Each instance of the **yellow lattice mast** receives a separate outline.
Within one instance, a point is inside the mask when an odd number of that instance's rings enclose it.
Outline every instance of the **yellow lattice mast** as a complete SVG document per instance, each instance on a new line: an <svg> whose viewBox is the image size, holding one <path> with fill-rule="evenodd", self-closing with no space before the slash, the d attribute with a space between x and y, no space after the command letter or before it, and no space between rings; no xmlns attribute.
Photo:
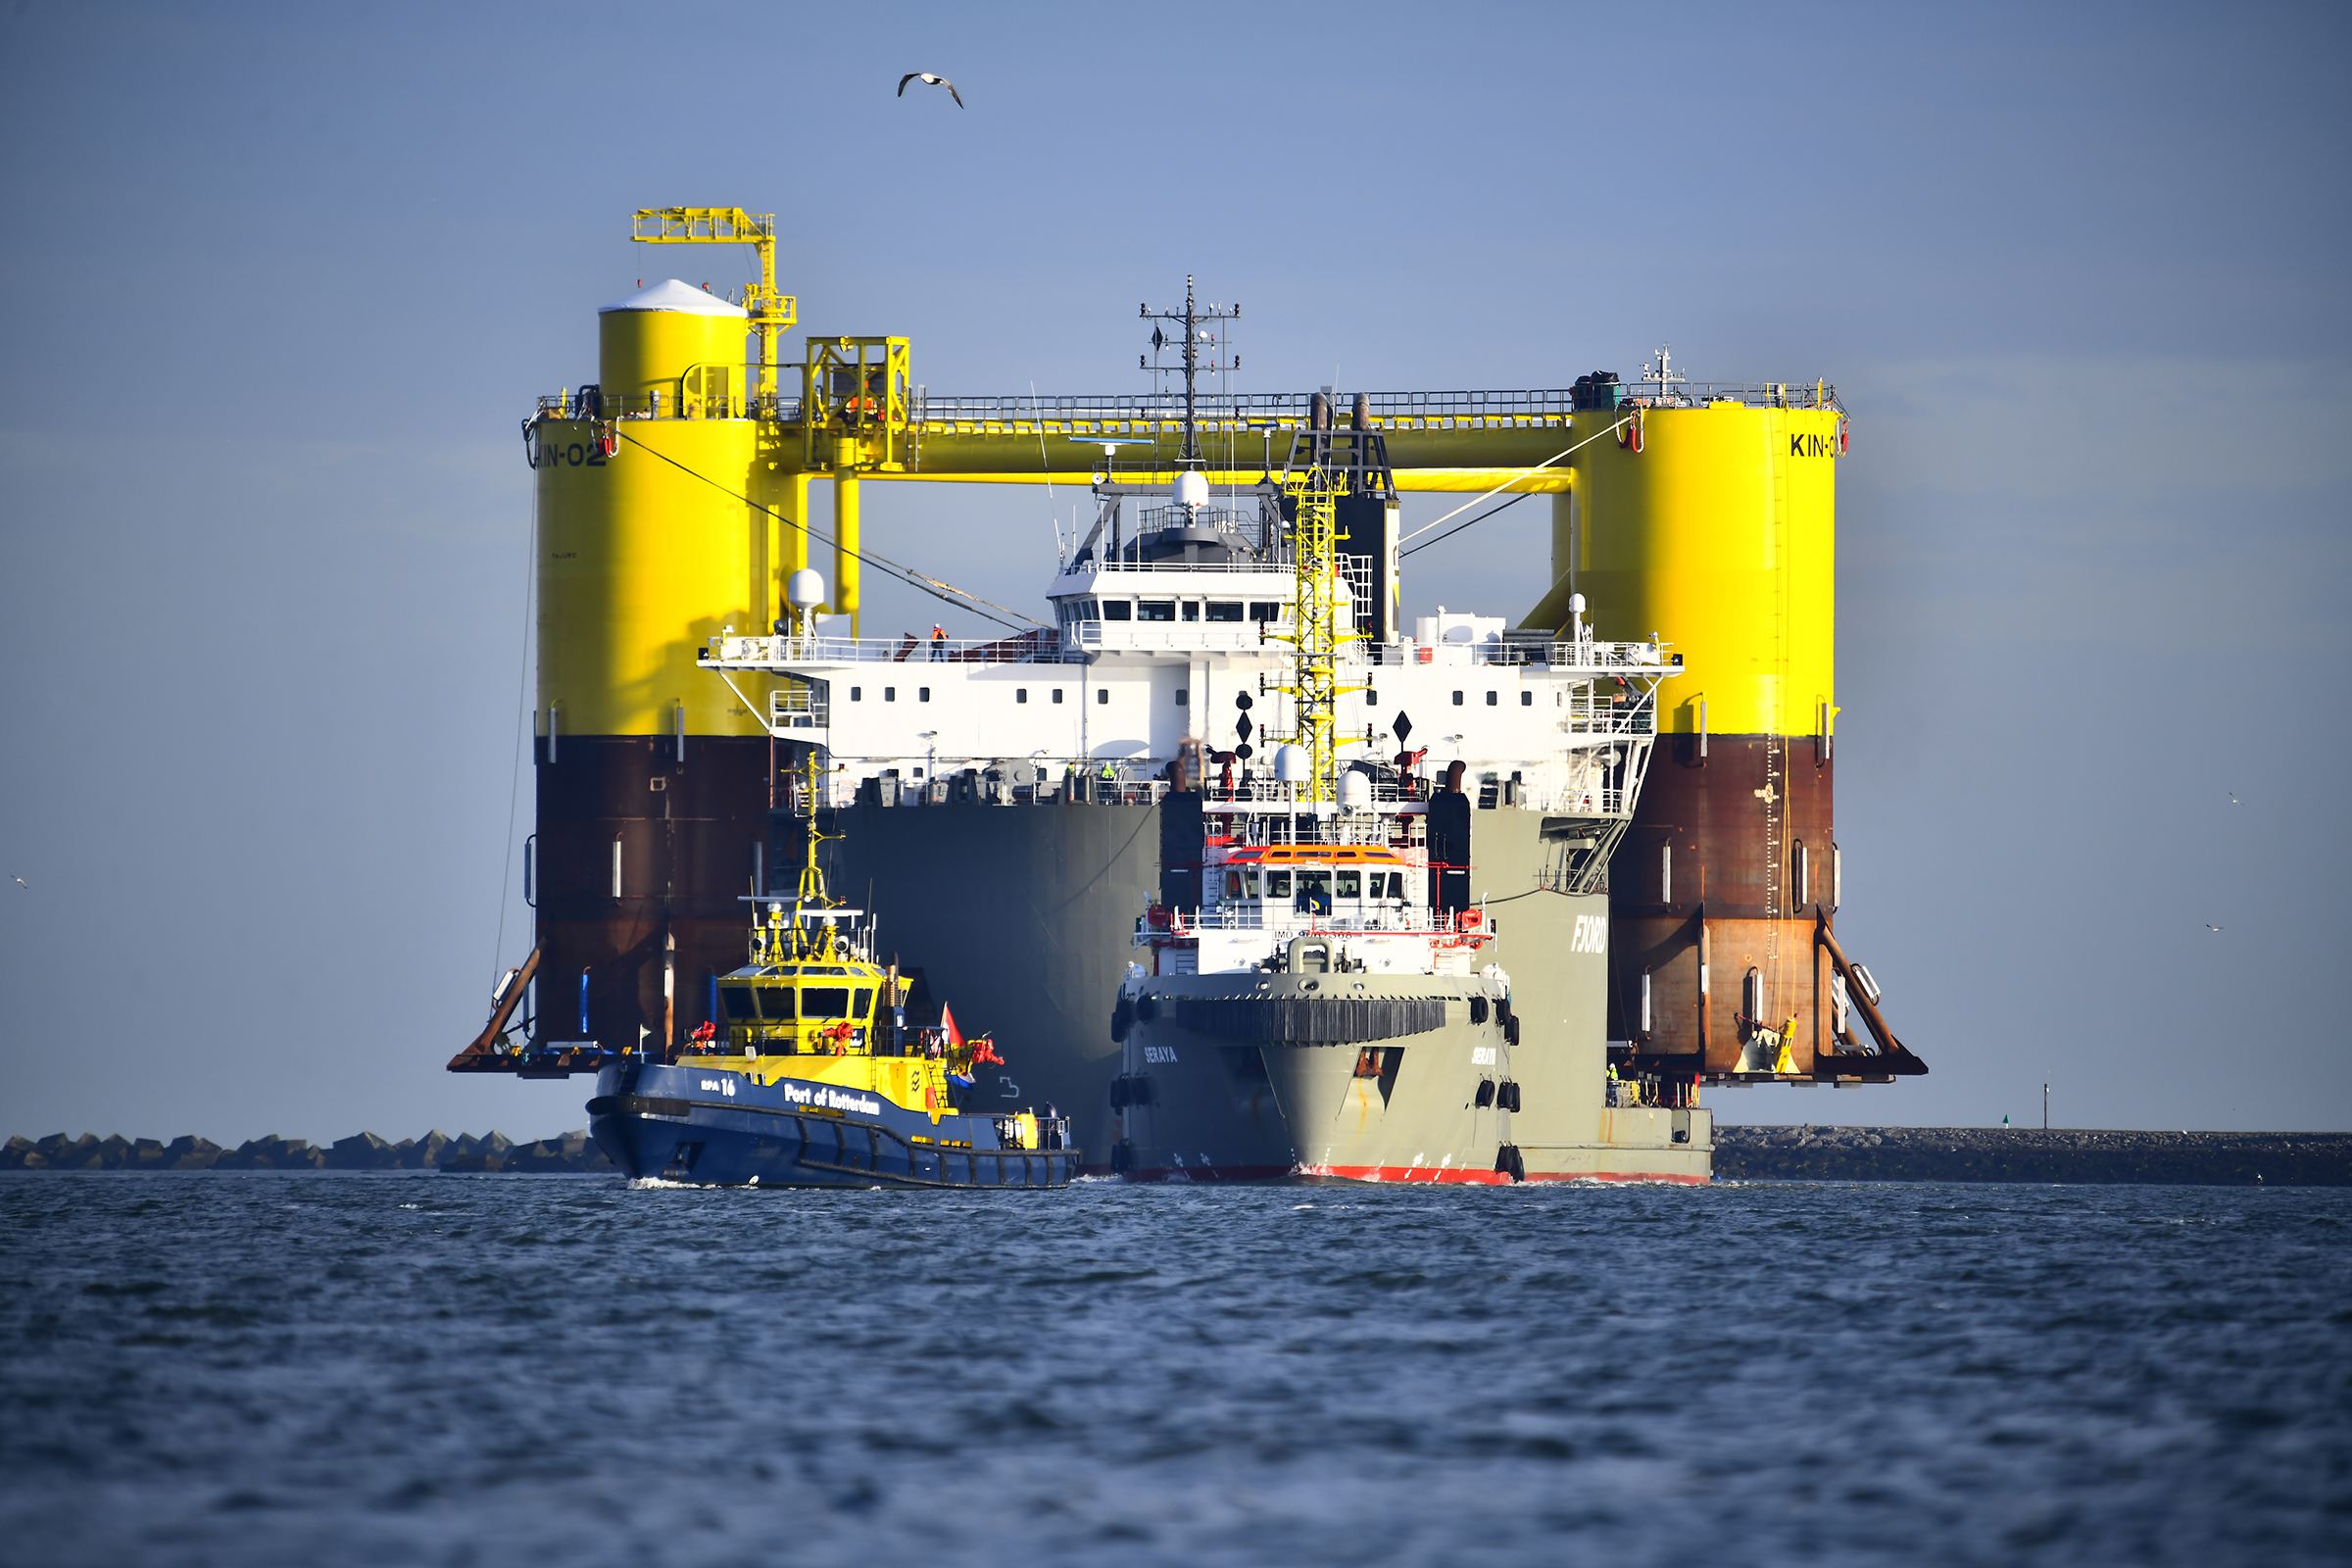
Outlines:
<svg viewBox="0 0 2352 1568"><path fill-rule="evenodd" d="M649 244L703 243L739 243L753 245L759 259L760 280L744 286L739 302L749 314L751 326L759 341L757 394L764 405L775 393L778 346L797 318L797 300L777 291L775 274L775 215L751 214L739 208L672 207L635 211L632 239Z"/></svg>
<svg viewBox="0 0 2352 1568"><path fill-rule="evenodd" d="M1285 479L1285 489L1296 505L1293 540L1296 591L1293 633L1273 635L1295 649L1292 684L1276 688L1294 697L1296 722L1293 741L1307 753L1308 776L1301 798L1318 803L1336 798L1336 705L1343 692L1362 689L1339 685L1337 657L1342 643L1361 638L1352 625L1352 614L1340 590L1340 542L1336 505L1343 491L1324 468L1317 465ZM1341 625L1344 612L1350 624Z"/></svg>

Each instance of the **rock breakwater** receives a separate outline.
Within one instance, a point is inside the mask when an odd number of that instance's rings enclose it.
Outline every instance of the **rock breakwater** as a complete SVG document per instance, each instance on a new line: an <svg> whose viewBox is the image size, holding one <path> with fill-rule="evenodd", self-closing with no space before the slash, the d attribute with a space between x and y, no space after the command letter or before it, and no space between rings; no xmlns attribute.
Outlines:
<svg viewBox="0 0 2352 1568"><path fill-rule="evenodd" d="M2092 1184L2352 1186L2352 1134L1812 1126L1720 1126L1716 1128L1715 1174L1718 1180L1928 1181Z"/></svg>
<svg viewBox="0 0 2352 1568"><path fill-rule="evenodd" d="M393 1143L365 1131L322 1148L303 1140L265 1135L229 1150L201 1137L185 1136L170 1141L54 1134L36 1141L13 1136L0 1146L0 1170L184 1171L189 1170L437 1170L447 1172L611 1172L613 1168L584 1131L520 1145L499 1133L452 1136L437 1131Z"/></svg>

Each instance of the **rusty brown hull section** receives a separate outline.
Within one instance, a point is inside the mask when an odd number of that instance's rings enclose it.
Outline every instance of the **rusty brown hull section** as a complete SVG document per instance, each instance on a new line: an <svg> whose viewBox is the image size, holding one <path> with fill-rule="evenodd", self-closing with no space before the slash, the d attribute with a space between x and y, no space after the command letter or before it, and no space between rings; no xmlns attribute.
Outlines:
<svg viewBox="0 0 2352 1568"><path fill-rule="evenodd" d="M676 1038L704 1021L710 979L744 963L750 916L741 899L752 892L756 858L767 823L769 744L764 738L685 737L683 748L675 737L564 737L552 760L543 739L537 752L537 837L533 858L539 956L535 1041L595 1039L615 1047L637 1043L641 1027ZM665 1007L663 982L665 946L674 940L674 1002ZM587 1029L580 1029L580 981L587 975ZM619 896L614 893L614 843L619 845Z"/></svg>
<svg viewBox="0 0 2352 1568"><path fill-rule="evenodd" d="M1829 929L1840 868L1834 831L1835 769L1833 752L1811 737L1774 742L1766 736L1682 736L1662 743L1642 794L1636 820L1611 865L1612 1035L1635 1041L1645 1071L1725 1078L1882 1079L1925 1071L1924 1064L1895 1042L1849 982L1842 1015L1832 984L1845 962ZM1758 1073L1757 1027L1787 1032L1787 1071Z"/></svg>

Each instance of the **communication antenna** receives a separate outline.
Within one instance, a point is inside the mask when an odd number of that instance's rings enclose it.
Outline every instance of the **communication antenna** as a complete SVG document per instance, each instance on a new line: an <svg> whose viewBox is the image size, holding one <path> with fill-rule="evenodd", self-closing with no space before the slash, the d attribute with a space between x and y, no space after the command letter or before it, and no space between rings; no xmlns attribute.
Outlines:
<svg viewBox="0 0 2352 1568"><path fill-rule="evenodd" d="M1674 370L1671 366L1670 345L1662 342L1657 352L1654 362L1645 362L1640 374L1640 383L1656 386L1655 402L1664 403L1672 386L1688 382L1687 376Z"/></svg>
<svg viewBox="0 0 2352 1568"><path fill-rule="evenodd" d="M1240 358L1229 353L1230 341L1218 324L1238 319L1242 312L1238 302L1228 307L1212 301L1203 308L1197 303L1194 276L1188 273L1183 311L1154 311L1149 304L1139 306L1139 318L1156 322L1151 338L1152 353L1150 357L1139 356L1139 367L1159 378L1171 373L1182 374L1184 389L1183 444L1177 460L1178 468L1200 470L1206 466L1198 439L1197 383L1201 372L1218 373L1240 369ZM1172 342L1182 350L1174 365L1162 361ZM1176 326L1178 335L1172 340L1167 327Z"/></svg>

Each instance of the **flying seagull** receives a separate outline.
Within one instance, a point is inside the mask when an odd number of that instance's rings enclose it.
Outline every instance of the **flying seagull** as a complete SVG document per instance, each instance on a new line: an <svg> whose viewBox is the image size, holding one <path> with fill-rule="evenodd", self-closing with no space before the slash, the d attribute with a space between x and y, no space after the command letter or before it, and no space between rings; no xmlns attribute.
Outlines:
<svg viewBox="0 0 2352 1568"><path fill-rule="evenodd" d="M2224 929L2222 926L2207 922L2205 927L2210 931L2219 932Z"/></svg>
<svg viewBox="0 0 2352 1568"><path fill-rule="evenodd" d="M2236 806L2241 804L2233 792L2229 792L2229 798L2231 805Z"/></svg>
<svg viewBox="0 0 2352 1568"><path fill-rule="evenodd" d="M22 876L12 877L12 880L19 886L24 888L29 891L29 885Z"/></svg>
<svg viewBox="0 0 2352 1568"><path fill-rule="evenodd" d="M928 72L907 73L901 79L898 86L898 96L903 97L907 83L919 80L925 85L945 87L959 109L964 107L955 84L943 75Z"/></svg>

